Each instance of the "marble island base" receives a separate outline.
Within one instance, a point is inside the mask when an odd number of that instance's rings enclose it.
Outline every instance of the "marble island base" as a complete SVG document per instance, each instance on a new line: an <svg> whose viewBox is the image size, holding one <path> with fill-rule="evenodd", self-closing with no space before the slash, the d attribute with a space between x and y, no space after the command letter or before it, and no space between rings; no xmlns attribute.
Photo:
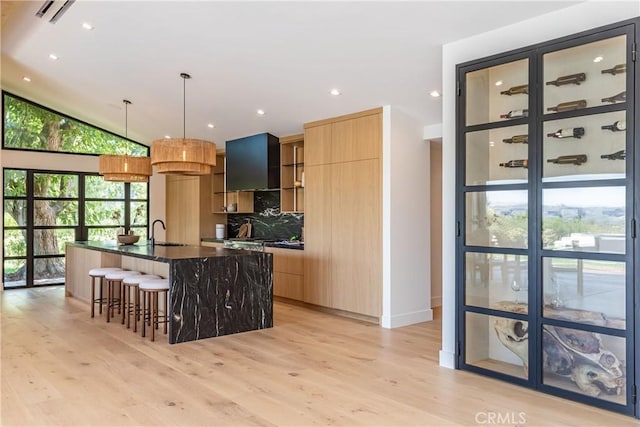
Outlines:
<svg viewBox="0 0 640 427"><path fill-rule="evenodd" d="M168 277L170 282L168 335L170 344L272 327L273 323L273 262L271 253L191 246L171 247L120 246L103 242L75 242L67 245L67 276L66 287L67 295L88 301L90 286L88 271L92 268L114 266Z"/></svg>

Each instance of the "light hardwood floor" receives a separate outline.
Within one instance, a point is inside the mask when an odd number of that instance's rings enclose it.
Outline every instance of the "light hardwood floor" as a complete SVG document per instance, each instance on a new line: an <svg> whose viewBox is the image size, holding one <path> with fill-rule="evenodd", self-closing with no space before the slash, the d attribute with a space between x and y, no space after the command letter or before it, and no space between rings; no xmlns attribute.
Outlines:
<svg viewBox="0 0 640 427"><path fill-rule="evenodd" d="M106 324L102 317L90 318L88 305L70 298L64 298L62 287L30 290L14 290L1 293L1 425L100 426L185 426L189 425L208 426L307 426L312 425L429 426L486 424L487 413L512 414L516 424L518 413L524 413L527 426L555 425L598 426L639 425L632 418L546 395L465 372L440 368L437 361L440 344L440 321L391 330L278 302L275 306L275 328L175 345L160 340L153 343L125 329L117 322Z"/></svg>

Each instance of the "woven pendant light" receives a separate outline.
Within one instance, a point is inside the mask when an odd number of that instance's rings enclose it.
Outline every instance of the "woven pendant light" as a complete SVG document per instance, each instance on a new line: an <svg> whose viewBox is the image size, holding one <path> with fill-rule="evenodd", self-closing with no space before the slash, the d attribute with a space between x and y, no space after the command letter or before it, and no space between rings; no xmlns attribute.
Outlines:
<svg viewBox="0 0 640 427"><path fill-rule="evenodd" d="M156 172L163 174L190 175L206 175L211 173L211 168L216 165L216 148L215 143L206 140L186 138L186 80L191 78L190 74L181 73L180 76L183 80L183 138L166 138L153 141L151 147L151 165L156 166Z"/></svg>
<svg viewBox="0 0 640 427"><path fill-rule="evenodd" d="M149 157L141 157L125 155L101 155L99 158L99 174L103 175L104 181L127 182L148 182L148 179L152 172L150 161ZM125 105L125 140L128 136L128 105L132 103L126 99L122 101Z"/></svg>

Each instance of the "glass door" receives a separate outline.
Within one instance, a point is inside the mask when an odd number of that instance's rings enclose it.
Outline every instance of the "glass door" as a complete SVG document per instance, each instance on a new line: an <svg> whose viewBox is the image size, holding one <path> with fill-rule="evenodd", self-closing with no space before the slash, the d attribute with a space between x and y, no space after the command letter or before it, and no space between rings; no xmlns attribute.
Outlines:
<svg viewBox="0 0 640 427"><path fill-rule="evenodd" d="M542 50L542 85L540 111L542 168L539 187L541 240L538 261L541 270L540 291L542 308L538 325L541 349L541 388L581 400L592 401L614 409L631 410L634 358L632 329L633 321L633 251L630 224L633 217L633 164L634 148L626 126L632 111L625 96L633 83L627 69L630 52L629 35L614 31L593 36L589 41L573 41Z"/></svg>
<svg viewBox="0 0 640 427"><path fill-rule="evenodd" d="M534 98L529 95L530 68L534 65L526 54L498 60L488 66L466 72L462 84L466 102L462 111L463 149L459 151L459 164L466 165L458 179L463 185L458 200L460 233L459 248L459 303L462 308L459 320L461 364L467 369L494 375L525 384L530 384L529 296L530 268L529 264L531 195L530 184L531 177L529 140L534 137L529 114L533 107Z"/></svg>
<svg viewBox="0 0 640 427"><path fill-rule="evenodd" d="M83 173L4 169L4 192L3 281L5 289L11 288L63 284L65 280L65 246L67 242L78 240L115 240L118 228L122 227L141 236L142 241L147 240L148 208L148 183L106 182L101 176Z"/></svg>

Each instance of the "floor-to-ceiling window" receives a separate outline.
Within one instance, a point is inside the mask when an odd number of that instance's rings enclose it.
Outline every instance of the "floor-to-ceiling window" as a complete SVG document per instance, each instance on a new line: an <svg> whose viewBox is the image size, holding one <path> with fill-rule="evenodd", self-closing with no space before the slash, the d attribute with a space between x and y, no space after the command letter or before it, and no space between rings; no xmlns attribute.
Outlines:
<svg viewBox="0 0 640 427"><path fill-rule="evenodd" d="M131 230L146 240L148 219L148 184L142 183L106 182L100 175L83 172L51 170L53 162L37 170L10 167L6 165L3 170L3 281L6 288L64 283L64 250L66 242L76 240L114 240L119 228ZM148 147L3 91L2 101L4 122L3 149L91 155L109 154L148 155Z"/></svg>

